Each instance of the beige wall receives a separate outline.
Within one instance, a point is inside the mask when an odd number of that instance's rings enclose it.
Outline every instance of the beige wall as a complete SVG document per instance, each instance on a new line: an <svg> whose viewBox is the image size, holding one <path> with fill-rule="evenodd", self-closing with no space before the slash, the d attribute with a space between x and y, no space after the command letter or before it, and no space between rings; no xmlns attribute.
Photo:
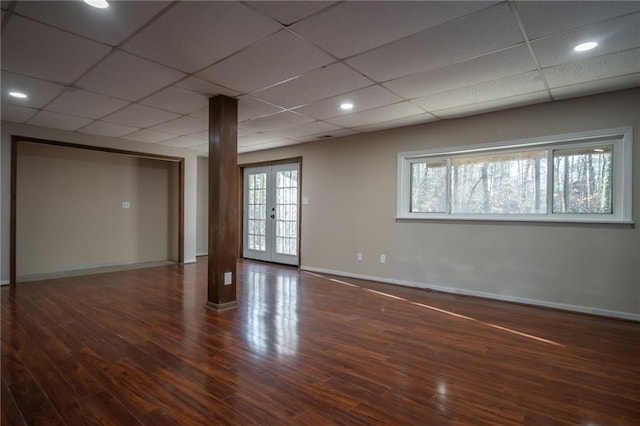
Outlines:
<svg viewBox="0 0 640 426"><path fill-rule="evenodd" d="M310 200L302 210L301 264L304 269L370 277L402 284L440 288L455 292L480 295L640 319L640 230L630 226L495 222L395 221L396 163L398 152L435 148L462 146L625 126L634 126L634 222L640 222L640 89L625 91L509 110L460 119L439 121L422 125L240 155L240 164L303 156L302 194ZM379 264L379 254L387 254L387 263ZM364 254L363 262L355 260L358 250Z"/></svg>
<svg viewBox="0 0 640 426"><path fill-rule="evenodd" d="M0 129L1 138L0 151L0 219L0 282L4 284L9 282L10 196L10 178L11 136L14 135L93 146L97 146L184 158L185 162L184 177L184 254L186 263L195 262L196 244L196 166L197 152L158 144L136 142L122 139L99 136L14 123L2 122Z"/></svg>
<svg viewBox="0 0 640 426"><path fill-rule="evenodd" d="M206 255L208 252L208 170L208 157L198 157L197 162L197 198L196 221L196 255Z"/></svg>
<svg viewBox="0 0 640 426"><path fill-rule="evenodd" d="M98 267L162 261L177 261L178 249L178 163L88 150L20 142L18 146L17 169L17 274L18 278ZM127 210L121 206L124 201L131 203Z"/></svg>

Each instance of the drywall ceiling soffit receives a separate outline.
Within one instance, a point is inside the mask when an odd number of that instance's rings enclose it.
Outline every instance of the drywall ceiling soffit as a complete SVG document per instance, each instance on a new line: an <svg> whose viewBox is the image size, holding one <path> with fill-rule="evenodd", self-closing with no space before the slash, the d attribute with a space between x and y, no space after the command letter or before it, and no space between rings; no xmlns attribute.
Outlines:
<svg viewBox="0 0 640 426"><path fill-rule="evenodd" d="M316 139L378 130L639 86L640 2L579 1L445 2L260 2L116 2L105 10L91 9L82 2L3 2L2 71L2 120L123 138L150 143L170 142L178 146L204 146L207 138L208 98L221 94L238 98L239 136L280 137L241 149L267 149ZM597 49L581 53L573 52L574 44L590 40L599 41ZM28 99L8 97L8 89L28 92ZM338 108L344 101L355 104L350 112Z"/></svg>

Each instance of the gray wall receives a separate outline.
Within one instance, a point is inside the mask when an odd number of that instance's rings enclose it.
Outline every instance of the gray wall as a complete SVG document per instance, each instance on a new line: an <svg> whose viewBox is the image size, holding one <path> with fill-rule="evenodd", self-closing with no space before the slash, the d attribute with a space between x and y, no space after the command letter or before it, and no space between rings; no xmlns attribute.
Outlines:
<svg viewBox="0 0 640 426"><path fill-rule="evenodd" d="M206 255L208 252L208 170L208 157L198 157L197 162L197 198L196 221L196 255Z"/></svg>
<svg viewBox="0 0 640 426"><path fill-rule="evenodd" d="M640 231L634 226L493 222L395 221L396 163L398 152L487 143L627 126L634 126L633 219L637 223L640 219L640 150L639 146L640 88L624 91L497 112L482 115L348 137L240 155L240 164L303 156L302 194L310 200L302 210L301 264L304 269L375 278L385 281L416 286L428 286L449 291L527 302L616 316L640 318ZM387 254L387 263L379 263L379 254ZM364 253L363 261L356 261L356 252Z"/></svg>

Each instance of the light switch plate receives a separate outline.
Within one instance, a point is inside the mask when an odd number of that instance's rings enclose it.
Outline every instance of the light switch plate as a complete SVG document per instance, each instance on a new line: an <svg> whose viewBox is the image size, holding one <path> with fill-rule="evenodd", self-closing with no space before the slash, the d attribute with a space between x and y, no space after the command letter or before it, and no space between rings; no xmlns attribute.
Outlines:
<svg viewBox="0 0 640 426"><path fill-rule="evenodd" d="M230 272L225 272L224 275L224 285L231 285L232 283L232 273Z"/></svg>
<svg viewBox="0 0 640 426"><path fill-rule="evenodd" d="M125 209L129 209L130 207L130 202L128 201L123 201L122 204L122 208Z"/></svg>

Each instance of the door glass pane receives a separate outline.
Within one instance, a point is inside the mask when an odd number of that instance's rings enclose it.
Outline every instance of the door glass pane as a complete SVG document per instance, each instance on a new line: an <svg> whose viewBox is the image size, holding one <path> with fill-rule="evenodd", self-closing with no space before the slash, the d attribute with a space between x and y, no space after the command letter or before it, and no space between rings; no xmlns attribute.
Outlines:
<svg viewBox="0 0 640 426"><path fill-rule="evenodd" d="M559 150L554 151L553 156L554 169L553 182L553 213L578 214L612 214L612 174L613 146L602 146L593 148L582 148Z"/></svg>
<svg viewBox="0 0 640 426"><path fill-rule="evenodd" d="M277 171L276 177L276 254L297 255L297 202L298 180L298 174L297 170L290 170L286 171Z"/></svg>
<svg viewBox="0 0 640 426"><path fill-rule="evenodd" d="M266 251L266 183L266 173L255 173L248 176L249 183L248 186L248 228L247 230L248 236L247 240L249 249L256 251Z"/></svg>

